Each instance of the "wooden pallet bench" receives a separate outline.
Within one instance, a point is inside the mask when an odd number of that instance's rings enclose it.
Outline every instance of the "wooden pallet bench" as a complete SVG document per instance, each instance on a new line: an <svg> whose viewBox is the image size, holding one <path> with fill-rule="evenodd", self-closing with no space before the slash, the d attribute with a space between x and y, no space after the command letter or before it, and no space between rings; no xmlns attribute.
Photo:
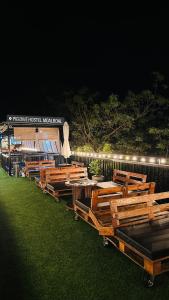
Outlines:
<svg viewBox="0 0 169 300"><path fill-rule="evenodd" d="M147 279L145 284L150 287L153 286L155 277L156 276L164 272L169 271L169 203L154 205L154 201L169 200L169 192L164 192L138 197L134 197L126 199L112 200L110 206L111 206L112 224L112 235L107 236L106 239L120 250L120 251L145 270Z"/></svg>
<svg viewBox="0 0 169 300"><path fill-rule="evenodd" d="M45 188L47 180L46 179L46 172L48 175L50 171L50 173L52 172L59 171L59 173L61 169L66 171L67 173L67 168L70 168L70 166L64 165L63 166L55 167L41 168L39 172L39 176L36 176L35 179L35 184L39 187L43 189Z"/></svg>
<svg viewBox="0 0 169 300"><path fill-rule="evenodd" d="M33 178L38 175L39 175L40 169L45 168L51 168L55 167L55 160L45 160L41 161L26 161L25 164L25 176L31 179L32 178Z"/></svg>
<svg viewBox="0 0 169 300"><path fill-rule="evenodd" d="M35 176L35 184L42 189L46 188L45 187L46 181L46 171L50 169L52 171L56 170L58 168L52 167L51 168L49 167L47 168L41 168L39 171L39 176Z"/></svg>
<svg viewBox="0 0 169 300"><path fill-rule="evenodd" d="M92 197L87 199L78 199L74 201L74 205L75 217L76 220L79 216L80 217L91 225L97 229L99 226L97 218L97 213L103 212L105 218L109 217L110 213L110 200L117 198L117 199L122 198L125 196L125 187L118 186L116 187L104 189L97 189L92 191Z"/></svg>
<svg viewBox="0 0 169 300"><path fill-rule="evenodd" d="M147 177L148 176L144 174L131 172L125 171L114 169L113 171L113 175L112 180L117 183L126 185L137 184L146 182Z"/></svg>
<svg viewBox="0 0 169 300"><path fill-rule="evenodd" d="M47 194L48 193L58 200L59 197L62 196L68 195L72 195L72 189L71 187L66 185L65 182L68 180L79 180L86 177L87 172L87 168L78 166L68 166L70 167L58 168L54 170L46 170L45 175L46 176L45 181L45 186L44 190Z"/></svg>
<svg viewBox="0 0 169 300"><path fill-rule="evenodd" d="M110 208L110 202L114 199L126 198L133 194L139 196L146 194L154 193L155 187L155 183L151 182L149 183L145 183L141 185L133 185L129 188L125 186L118 186L110 188L93 190L91 199L86 199L76 200L74 204L75 218L76 219L80 217L98 230L99 234L104 236L112 232L112 218Z"/></svg>
<svg viewBox="0 0 169 300"><path fill-rule="evenodd" d="M123 187L124 190L120 190L116 189L116 194L114 189L108 191L112 193L113 199L111 199L110 193L106 193L106 189L97 190L93 192L93 197L90 204L89 202L90 207L83 203L82 207L76 200L75 211L78 215L92 226L98 230L99 234L103 236L104 245L111 244L137 264L144 269L146 278L145 284L149 287L153 286L155 277L161 273L169 271L169 192L157 193L156 194L152 193L152 186L150 189L150 194L145 195L141 194L139 196L126 198L121 198L122 194L126 195L125 191L126 187ZM108 198L107 204L105 200L107 196ZM118 198L117 193L121 193ZM159 203L161 204L154 205L154 203ZM162 203L168 201L168 203Z"/></svg>
<svg viewBox="0 0 169 300"><path fill-rule="evenodd" d="M112 181L104 182L99 182L98 185L99 188L106 188L115 186L120 185L130 186L131 185L142 184L146 182L147 176L147 175L139 173L136 173L125 171L114 169L113 172Z"/></svg>

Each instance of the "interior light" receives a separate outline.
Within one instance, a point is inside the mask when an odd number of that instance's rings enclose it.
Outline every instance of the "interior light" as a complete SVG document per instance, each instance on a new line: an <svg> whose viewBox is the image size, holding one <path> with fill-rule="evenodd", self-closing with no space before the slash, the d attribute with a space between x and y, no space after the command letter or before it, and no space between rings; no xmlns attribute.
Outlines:
<svg viewBox="0 0 169 300"><path fill-rule="evenodd" d="M22 147L21 150L26 151L34 151L36 152L39 151L35 148Z"/></svg>

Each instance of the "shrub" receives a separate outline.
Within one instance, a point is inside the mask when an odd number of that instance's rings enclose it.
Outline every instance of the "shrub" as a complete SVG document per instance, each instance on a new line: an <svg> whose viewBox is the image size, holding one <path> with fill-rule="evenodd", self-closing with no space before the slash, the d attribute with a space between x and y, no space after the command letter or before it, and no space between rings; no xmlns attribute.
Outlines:
<svg viewBox="0 0 169 300"><path fill-rule="evenodd" d="M99 175L101 175L102 170L101 165L101 161L99 160L94 160L90 162L89 167L89 171L90 173L98 176Z"/></svg>
<svg viewBox="0 0 169 300"><path fill-rule="evenodd" d="M112 153L113 152L112 145L109 143L105 143L102 148L102 151L106 153Z"/></svg>
<svg viewBox="0 0 169 300"><path fill-rule="evenodd" d="M89 144L85 144L85 145L77 147L76 150L78 152L93 152L94 151L92 146Z"/></svg>

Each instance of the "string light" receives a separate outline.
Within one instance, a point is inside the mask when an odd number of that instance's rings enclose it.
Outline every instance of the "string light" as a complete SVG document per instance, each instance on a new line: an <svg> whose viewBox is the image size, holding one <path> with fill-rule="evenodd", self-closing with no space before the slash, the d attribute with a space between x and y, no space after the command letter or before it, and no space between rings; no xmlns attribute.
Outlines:
<svg viewBox="0 0 169 300"><path fill-rule="evenodd" d="M165 164L166 163L166 159L162 158L160 159L160 163Z"/></svg>
<svg viewBox="0 0 169 300"><path fill-rule="evenodd" d="M151 163L155 163L155 158L150 158L149 161Z"/></svg>
<svg viewBox="0 0 169 300"><path fill-rule="evenodd" d="M113 154L106 154L91 152L81 152L71 151L72 155L84 156L97 158L106 158L111 159L109 158L118 159L122 159L136 161L144 162L158 164L167 164L167 159L163 158L147 157L132 156L126 155L127 156L120 154L121 155ZM23 148L19 150L21 151L23 150L28 151L38 151L37 149L24 147Z"/></svg>

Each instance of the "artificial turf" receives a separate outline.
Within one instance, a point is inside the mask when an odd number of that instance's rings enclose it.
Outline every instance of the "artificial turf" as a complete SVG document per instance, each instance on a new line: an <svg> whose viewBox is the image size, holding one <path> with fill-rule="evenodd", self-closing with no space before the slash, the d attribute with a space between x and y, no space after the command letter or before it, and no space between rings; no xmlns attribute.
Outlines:
<svg viewBox="0 0 169 300"><path fill-rule="evenodd" d="M169 291L169 276L166 274L161 275L156 286L150 289L146 289L143 284L142 277L143 271L136 265L127 258L112 247L106 248L102 247L102 241L97 232L86 223L82 221L74 221L72 212L66 210L64 200L57 204L53 198L45 194L35 186L34 182L24 178L18 178L10 177L0 168L0 299L45 300L65 299L70 300L83 300L136 299L168 299Z"/></svg>

